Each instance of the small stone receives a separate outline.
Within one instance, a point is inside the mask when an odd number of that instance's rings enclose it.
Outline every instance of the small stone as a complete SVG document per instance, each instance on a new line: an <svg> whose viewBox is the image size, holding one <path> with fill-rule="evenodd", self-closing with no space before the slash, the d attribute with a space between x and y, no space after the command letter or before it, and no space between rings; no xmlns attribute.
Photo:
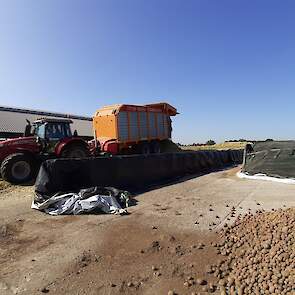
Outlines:
<svg viewBox="0 0 295 295"><path fill-rule="evenodd" d="M184 283L184 287L190 287L190 286L189 282L185 281Z"/></svg>
<svg viewBox="0 0 295 295"><path fill-rule="evenodd" d="M169 290L168 293L168 295L176 295L176 292L173 290Z"/></svg>
<svg viewBox="0 0 295 295"><path fill-rule="evenodd" d="M210 292L214 292L216 288L214 284L210 283L209 286L209 288L208 288Z"/></svg>
<svg viewBox="0 0 295 295"><path fill-rule="evenodd" d="M116 284L112 283L109 285L112 287L116 287Z"/></svg>
<svg viewBox="0 0 295 295"><path fill-rule="evenodd" d="M41 292L44 293L49 293L49 289L48 289L45 287L41 289Z"/></svg>
<svg viewBox="0 0 295 295"><path fill-rule="evenodd" d="M271 247L271 246L270 242L266 242L263 244L263 248L266 249L270 249Z"/></svg>
<svg viewBox="0 0 295 295"><path fill-rule="evenodd" d="M287 228L286 226L282 228L282 232L285 233L289 232L288 231L288 226Z"/></svg>
<svg viewBox="0 0 295 295"><path fill-rule="evenodd" d="M230 277L228 279L228 285L231 286L234 284L234 278Z"/></svg>
<svg viewBox="0 0 295 295"><path fill-rule="evenodd" d="M127 283L128 288L129 287L133 287L134 286L133 281L132 283L131 281Z"/></svg>
<svg viewBox="0 0 295 295"><path fill-rule="evenodd" d="M173 242L177 239L173 236L170 236L169 241L171 242Z"/></svg>
<svg viewBox="0 0 295 295"><path fill-rule="evenodd" d="M3 238L7 236L8 234L8 232L7 225L2 225L0 228L0 237L4 237Z"/></svg>
<svg viewBox="0 0 295 295"><path fill-rule="evenodd" d="M154 230L159 229L155 226L153 226L152 229Z"/></svg>
<svg viewBox="0 0 295 295"><path fill-rule="evenodd" d="M153 241L152 243L152 247L155 248L159 247L159 241Z"/></svg>
<svg viewBox="0 0 295 295"><path fill-rule="evenodd" d="M207 286L203 286L202 289L203 292L208 292L208 287Z"/></svg>
<svg viewBox="0 0 295 295"><path fill-rule="evenodd" d="M207 281L203 279L199 278L196 280L196 283L199 285L206 285L207 283Z"/></svg>

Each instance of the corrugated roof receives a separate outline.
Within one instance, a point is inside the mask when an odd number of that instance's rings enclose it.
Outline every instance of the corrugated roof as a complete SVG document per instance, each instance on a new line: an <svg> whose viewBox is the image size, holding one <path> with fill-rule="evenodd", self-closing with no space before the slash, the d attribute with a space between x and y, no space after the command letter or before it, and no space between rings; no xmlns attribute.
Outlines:
<svg viewBox="0 0 295 295"><path fill-rule="evenodd" d="M0 106L0 111L14 112L18 113L31 114L35 114L39 116L48 117L66 118L75 119L92 121L92 119L91 117L83 116L78 115L61 113L57 112L53 112L38 110L28 109L12 107L4 106Z"/></svg>
<svg viewBox="0 0 295 295"><path fill-rule="evenodd" d="M26 119L32 122L42 117L55 118L59 119L62 118L71 118L73 122L71 126L72 131L76 130L80 136L85 136L89 137L93 136L92 122L92 118L58 113L53 113L41 111L36 111L32 110L11 108L4 107L0 107L0 133L23 133L25 129L26 123Z"/></svg>

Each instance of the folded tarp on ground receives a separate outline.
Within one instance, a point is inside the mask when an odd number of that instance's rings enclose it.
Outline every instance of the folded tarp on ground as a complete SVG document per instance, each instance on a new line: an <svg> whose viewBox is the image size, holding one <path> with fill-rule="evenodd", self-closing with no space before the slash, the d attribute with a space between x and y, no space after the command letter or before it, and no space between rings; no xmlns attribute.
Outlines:
<svg viewBox="0 0 295 295"><path fill-rule="evenodd" d="M58 193L48 198L43 199L45 198L37 194L32 204L31 208L43 211L51 215L73 214L76 215L91 212L95 210L99 210L105 213L118 214L125 214L128 212L124 208L128 207L129 201L130 200L129 193L125 191L120 191L113 188L107 188L91 187L93 188L83 189L78 192L65 193Z"/></svg>
<svg viewBox="0 0 295 295"><path fill-rule="evenodd" d="M187 152L158 154L121 156L80 159L62 159L48 160L42 163L35 185L35 190L37 194L41 195L46 199L58 192L70 192L84 188L96 186L104 187L109 186L125 190L135 190L144 188L150 185L161 183L175 178L210 170L219 169L232 164L241 163L243 154L241 150L229 151L209 151Z"/></svg>
<svg viewBox="0 0 295 295"><path fill-rule="evenodd" d="M258 142L254 144L245 151L244 160L244 164L242 169L242 173L246 175L254 176L265 176L279 178L288 178L295 179L295 141L267 141L265 142Z"/></svg>

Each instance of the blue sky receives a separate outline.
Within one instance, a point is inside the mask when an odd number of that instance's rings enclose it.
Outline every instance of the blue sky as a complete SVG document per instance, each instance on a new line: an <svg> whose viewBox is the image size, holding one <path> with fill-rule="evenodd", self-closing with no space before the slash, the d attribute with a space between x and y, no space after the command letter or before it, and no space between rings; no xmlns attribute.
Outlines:
<svg viewBox="0 0 295 295"><path fill-rule="evenodd" d="M174 119L174 140L186 143L206 141L211 138L219 142L226 139L239 138L262 139L266 138L289 139L294 138L295 82L295 1L248 0L85 0L0 0L0 105L14 106L71 113L91 116L95 110L104 105L116 103L128 103L141 104L162 101L168 101L182 113Z"/></svg>

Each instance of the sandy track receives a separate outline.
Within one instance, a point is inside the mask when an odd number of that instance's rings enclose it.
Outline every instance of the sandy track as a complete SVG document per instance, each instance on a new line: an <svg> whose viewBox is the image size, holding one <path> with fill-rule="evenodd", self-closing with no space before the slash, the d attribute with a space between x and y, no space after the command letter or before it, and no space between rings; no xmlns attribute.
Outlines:
<svg viewBox="0 0 295 295"><path fill-rule="evenodd" d="M219 259L211 243L216 240L215 230L224 224L233 222L236 217L229 217L231 206L237 207L237 212L242 214L250 210L276 208L295 205L293 196L294 186L290 185L244 180L238 179L235 175L237 168L197 177L185 179L181 181L142 193L136 196L138 204L128 210L132 213L128 216L96 215L66 216L52 217L29 208L33 194L33 187L8 187L0 192L0 294L42 294L42 290L51 294L167 294L169 290L174 289L180 294L190 294L194 291L201 292L203 287L196 285L187 288L184 284L188 277L203 278L215 284L215 279L206 273L206 267ZM201 242L205 245L203 249L198 249Z"/></svg>

